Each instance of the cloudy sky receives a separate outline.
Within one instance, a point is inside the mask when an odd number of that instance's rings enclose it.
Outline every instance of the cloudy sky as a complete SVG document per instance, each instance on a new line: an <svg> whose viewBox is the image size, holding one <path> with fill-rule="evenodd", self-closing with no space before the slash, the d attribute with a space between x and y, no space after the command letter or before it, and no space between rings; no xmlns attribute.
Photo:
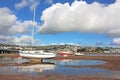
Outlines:
<svg viewBox="0 0 120 80"><path fill-rule="evenodd" d="M30 45L31 43L31 35L33 24L35 27L35 37L34 39L35 45L51 45L58 44L56 45L71 44L75 44L96 46L120 46L120 0L0 0L0 43L17 44L23 44ZM33 21L33 18L34 8L36 8L35 17L35 21Z"/></svg>

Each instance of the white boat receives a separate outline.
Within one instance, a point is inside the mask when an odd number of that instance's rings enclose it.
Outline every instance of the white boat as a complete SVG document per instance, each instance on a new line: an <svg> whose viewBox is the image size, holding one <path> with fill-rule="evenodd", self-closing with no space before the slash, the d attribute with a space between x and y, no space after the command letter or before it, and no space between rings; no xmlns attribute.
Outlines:
<svg viewBox="0 0 120 80"><path fill-rule="evenodd" d="M85 54L82 53L78 53L78 52L73 55L78 56L83 56Z"/></svg>
<svg viewBox="0 0 120 80"><path fill-rule="evenodd" d="M39 58L41 59L46 58L44 59L49 58L53 58L57 55L54 53L47 52L39 51L22 51L19 53L21 57L30 58Z"/></svg>
<svg viewBox="0 0 120 80"><path fill-rule="evenodd" d="M48 58L52 58L56 56L56 54L54 53L52 53L40 51L39 50L37 51L31 50L33 51L20 51L19 54L21 57L30 58L41 58L39 59ZM33 25L32 34L32 47L34 44L34 29L35 25ZM35 9L34 7L34 12L33 21L35 21Z"/></svg>

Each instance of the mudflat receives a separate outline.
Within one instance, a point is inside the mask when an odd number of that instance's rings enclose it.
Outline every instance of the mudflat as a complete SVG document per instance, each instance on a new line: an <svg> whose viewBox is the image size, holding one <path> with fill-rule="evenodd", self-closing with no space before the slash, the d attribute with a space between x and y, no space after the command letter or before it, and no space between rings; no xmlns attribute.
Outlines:
<svg viewBox="0 0 120 80"><path fill-rule="evenodd" d="M120 80L119 73L117 75L119 76L115 77L105 77L99 74L96 74L92 76L88 75L90 74L86 75L79 75L73 76L75 75L61 74L57 73L47 74L43 73L37 76L32 75L32 74L28 76L27 76L23 74L18 74L14 75L12 74L8 74L0 73L0 80ZM107 62L104 64L94 65L78 66L70 66L68 67L75 68L96 68L108 70L116 71L120 72L120 56L71 56L67 57L57 57L55 58L56 60L61 59L65 59L80 60L101 60ZM7 66L7 64L0 64L0 66ZM14 66L20 66L23 64L18 65L20 64L14 64ZM7 54L6 56L8 56ZM11 56L10 54L9 56ZM29 64L30 66L30 63Z"/></svg>

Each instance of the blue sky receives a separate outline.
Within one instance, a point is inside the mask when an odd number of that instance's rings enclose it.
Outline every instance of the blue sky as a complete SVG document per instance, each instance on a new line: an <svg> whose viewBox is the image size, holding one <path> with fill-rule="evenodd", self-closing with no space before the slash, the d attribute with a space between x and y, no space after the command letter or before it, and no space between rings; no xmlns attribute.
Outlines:
<svg viewBox="0 0 120 80"><path fill-rule="evenodd" d="M96 46L97 43L101 46L105 45L106 46L110 45L111 44L116 44L116 46L120 46L120 22L119 24L120 18L120 14L119 8L120 0L82 0L84 1L76 0L0 0L0 43L19 44L31 44L31 33L33 23L35 26L35 45L51 45L55 44L59 45L64 44L74 44L87 45ZM36 15L34 23L33 20L33 12L34 6L36 9Z"/></svg>

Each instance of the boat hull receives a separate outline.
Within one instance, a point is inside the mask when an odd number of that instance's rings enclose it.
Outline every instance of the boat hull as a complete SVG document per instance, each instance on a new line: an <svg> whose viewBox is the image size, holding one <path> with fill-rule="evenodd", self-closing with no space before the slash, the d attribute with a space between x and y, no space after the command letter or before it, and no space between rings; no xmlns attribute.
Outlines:
<svg viewBox="0 0 120 80"><path fill-rule="evenodd" d="M21 57L28 58L38 58L42 59L53 58L57 55L53 53L44 53L40 54L28 53L19 53Z"/></svg>

